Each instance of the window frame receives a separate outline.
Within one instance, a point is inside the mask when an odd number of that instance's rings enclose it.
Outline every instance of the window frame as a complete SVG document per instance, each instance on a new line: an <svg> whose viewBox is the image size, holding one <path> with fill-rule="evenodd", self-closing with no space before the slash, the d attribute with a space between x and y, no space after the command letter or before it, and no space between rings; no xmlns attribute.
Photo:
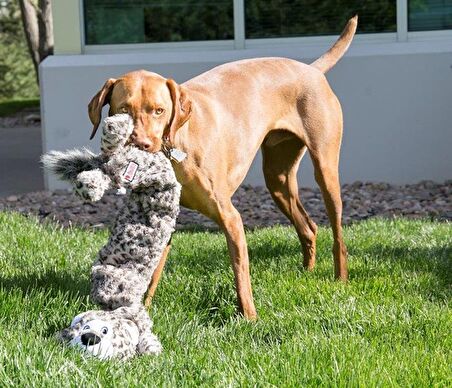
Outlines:
<svg viewBox="0 0 452 388"><path fill-rule="evenodd" d="M89 45L85 43L85 31L84 8L83 0L79 0L80 18L81 48L82 53L91 54L145 51L174 51L219 50L238 50L279 46L323 46L330 43L336 39L338 35L291 37L249 39L245 38L245 0L233 0L233 15L234 39L230 40L191 41L177 42L143 43L121 44ZM408 0L396 0L396 33L375 33L356 35L354 39L355 43L389 43L452 39L452 30L418 31L408 31Z"/></svg>

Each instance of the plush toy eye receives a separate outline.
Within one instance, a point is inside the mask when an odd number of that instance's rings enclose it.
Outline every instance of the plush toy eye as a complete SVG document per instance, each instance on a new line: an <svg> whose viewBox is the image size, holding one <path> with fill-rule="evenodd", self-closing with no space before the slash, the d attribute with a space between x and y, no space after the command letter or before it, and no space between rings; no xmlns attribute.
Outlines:
<svg viewBox="0 0 452 388"><path fill-rule="evenodd" d="M128 108L127 107L123 107L120 109L121 113L128 113Z"/></svg>
<svg viewBox="0 0 452 388"><path fill-rule="evenodd" d="M83 330L87 330L91 328L90 327L89 325L85 325L83 328Z"/></svg>
<svg viewBox="0 0 452 388"><path fill-rule="evenodd" d="M102 333L102 334L106 335L108 332L108 328L107 327L103 327L101 331Z"/></svg>
<svg viewBox="0 0 452 388"><path fill-rule="evenodd" d="M164 110L162 108L158 108L155 110L155 114L157 115L161 115L162 114Z"/></svg>

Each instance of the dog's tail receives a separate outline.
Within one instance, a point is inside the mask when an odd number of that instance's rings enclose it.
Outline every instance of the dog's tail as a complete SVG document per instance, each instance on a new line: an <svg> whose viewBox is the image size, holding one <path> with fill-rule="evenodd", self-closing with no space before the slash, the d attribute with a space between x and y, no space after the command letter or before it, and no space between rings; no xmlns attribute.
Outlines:
<svg viewBox="0 0 452 388"><path fill-rule="evenodd" d="M352 41L356 31L358 22L358 15L355 16L349 20L343 31L338 39L334 44L328 51L310 65L325 73L328 72L342 57L345 53L349 47Z"/></svg>

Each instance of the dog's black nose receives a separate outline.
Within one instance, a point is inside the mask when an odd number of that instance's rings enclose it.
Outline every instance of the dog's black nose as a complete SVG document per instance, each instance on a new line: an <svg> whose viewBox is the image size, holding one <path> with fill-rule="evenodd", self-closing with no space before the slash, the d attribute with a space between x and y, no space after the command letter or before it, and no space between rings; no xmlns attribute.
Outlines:
<svg viewBox="0 0 452 388"><path fill-rule="evenodd" d="M92 333L86 333L81 336L81 341L83 345L87 346L91 346L99 343L100 341L101 343L101 338L98 336Z"/></svg>

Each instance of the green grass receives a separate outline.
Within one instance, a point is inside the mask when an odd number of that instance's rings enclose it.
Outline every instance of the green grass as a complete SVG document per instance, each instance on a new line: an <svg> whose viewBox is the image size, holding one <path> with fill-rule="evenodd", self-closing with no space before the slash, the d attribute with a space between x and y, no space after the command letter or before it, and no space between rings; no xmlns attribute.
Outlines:
<svg viewBox="0 0 452 388"><path fill-rule="evenodd" d="M320 228L318 242L318 262L315 272L302 272L298 240L293 228L277 227L249 232L248 237L255 299L260 318L256 323L250 323L236 315L233 279L224 238L221 234L202 232L175 233L171 255L151 310L155 331L164 345L164 353L159 357L142 356L124 363L86 358L76 350L63 347L51 337L58 330L68 325L75 314L92 307L88 300L90 266L97 250L106 242L107 233L46 226L14 214L0 213L0 385L52 387L81 386L302 386L451 386L452 313L450 309L452 258L452 229L449 224L426 221L394 220L371 220L346 228L345 235L349 250L350 282L346 285L333 281L331 250L332 242L329 229Z"/></svg>
<svg viewBox="0 0 452 388"><path fill-rule="evenodd" d="M12 115L24 109L29 108L39 108L40 101L37 97L33 99L24 99L4 100L0 100L0 117L4 117L7 116Z"/></svg>

